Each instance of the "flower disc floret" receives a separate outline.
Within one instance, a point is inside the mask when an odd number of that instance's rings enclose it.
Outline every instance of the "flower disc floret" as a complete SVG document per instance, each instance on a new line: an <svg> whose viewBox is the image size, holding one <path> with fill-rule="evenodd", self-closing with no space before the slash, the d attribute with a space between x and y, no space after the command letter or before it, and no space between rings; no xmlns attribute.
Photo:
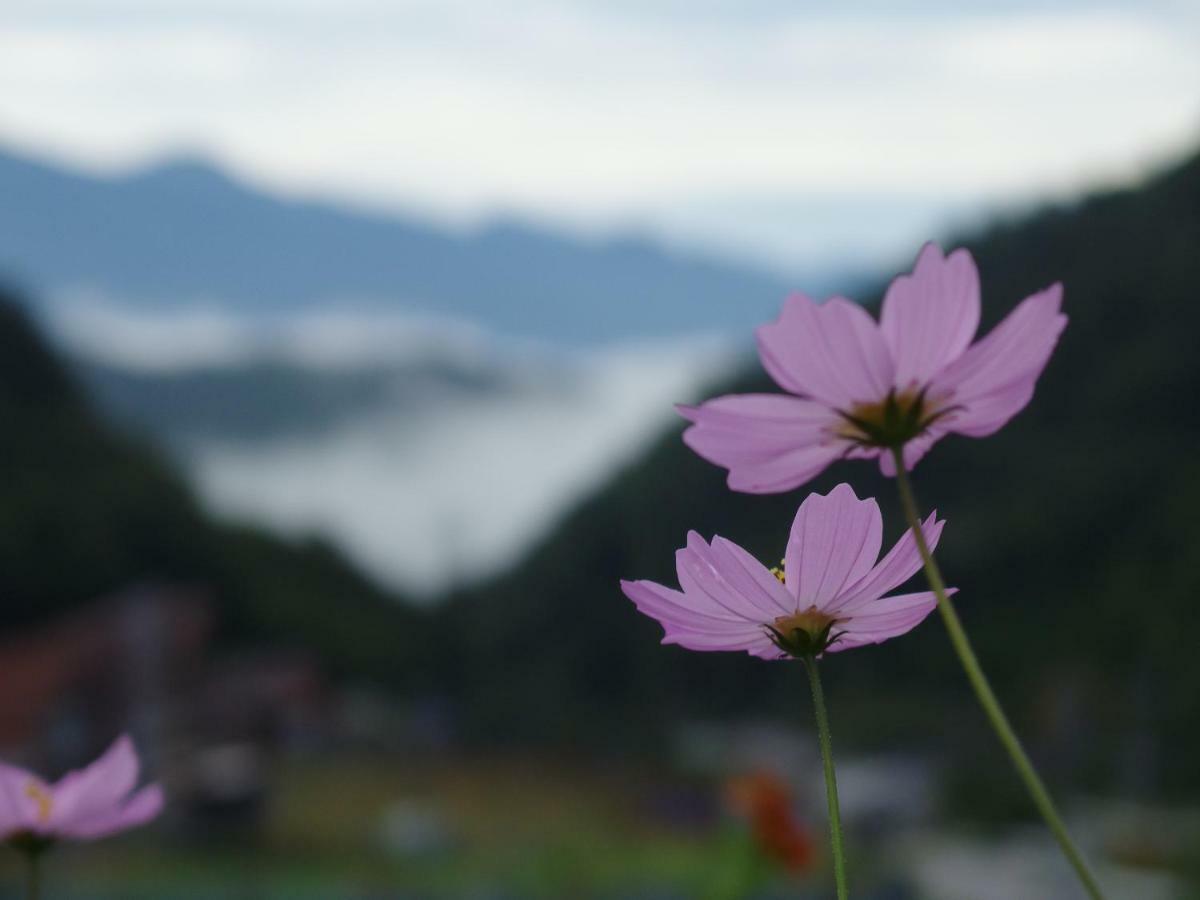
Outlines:
<svg viewBox="0 0 1200 900"><path fill-rule="evenodd" d="M775 646L788 655L796 658L815 657L820 655L842 635L835 631L837 619L811 606L808 610L787 616L782 616L766 626L769 635Z"/></svg>
<svg viewBox="0 0 1200 900"><path fill-rule="evenodd" d="M925 434L934 423L953 412L956 407L943 403L939 403L929 397L929 388L897 392L893 387L883 400L853 404L848 410L839 409L835 411L842 421L832 430L836 436L860 447L885 449L898 448Z"/></svg>

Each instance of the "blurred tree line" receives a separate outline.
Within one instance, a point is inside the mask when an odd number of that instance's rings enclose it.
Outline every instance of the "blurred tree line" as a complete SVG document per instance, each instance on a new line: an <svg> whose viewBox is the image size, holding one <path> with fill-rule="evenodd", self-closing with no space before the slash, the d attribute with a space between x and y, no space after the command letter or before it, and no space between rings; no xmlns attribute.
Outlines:
<svg viewBox="0 0 1200 900"><path fill-rule="evenodd" d="M8 630L44 620L138 581L183 582L208 588L217 604L223 640L303 645L318 650L332 671L406 684L423 670L412 662L428 645L421 632L427 620L369 582L329 547L319 542L290 543L268 537L253 529L210 522L178 476L149 448L116 433L90 411L75 383L33 329L14 293L0 291L0 467L0 620Z"/></svg>

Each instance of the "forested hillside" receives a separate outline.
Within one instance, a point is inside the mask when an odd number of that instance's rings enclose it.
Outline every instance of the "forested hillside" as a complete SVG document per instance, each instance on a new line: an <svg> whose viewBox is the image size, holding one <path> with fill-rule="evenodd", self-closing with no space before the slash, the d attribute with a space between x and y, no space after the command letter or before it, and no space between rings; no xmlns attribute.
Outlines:
<svg viewBox="0 0 1200 900"><path fill-rule="evenodd" d="M72 380L36 334L13 296L0 294L0 464L5 475L0 488L0 619L7 628L45 620L133 583L144 580L189 583L209 590L218 605L222 634L227 638L309 646L334 671L392 679L398 684L413 684L424 667L414 664L426 643L421 634L427 620L369 583L330 549L320 544L291 545L244 528L214 524L205 517L180 479L150 450L116 434L92 414Z"/></svg>

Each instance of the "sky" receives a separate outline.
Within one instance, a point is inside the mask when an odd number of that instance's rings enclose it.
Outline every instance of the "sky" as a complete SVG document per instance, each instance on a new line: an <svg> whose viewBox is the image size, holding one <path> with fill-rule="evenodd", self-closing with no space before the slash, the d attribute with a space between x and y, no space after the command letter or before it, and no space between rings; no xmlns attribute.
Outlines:
<svg viewBox="0 0 1200 900"><path fill-rule="evenodd" d="M211 157L251 181L295 193L413 212L455 226L506 214L597 233L630 228L791 268L834 250L869 257L896 251L899 238L979 211L1069 193L1088 183L1126 180L1188 148L1200 134L1200 5L1191 0L1106 3L846 2L826 5L774 0L49 0L9 0L0 9L0 143L94 169L112 170L179 153Z"/></svg>

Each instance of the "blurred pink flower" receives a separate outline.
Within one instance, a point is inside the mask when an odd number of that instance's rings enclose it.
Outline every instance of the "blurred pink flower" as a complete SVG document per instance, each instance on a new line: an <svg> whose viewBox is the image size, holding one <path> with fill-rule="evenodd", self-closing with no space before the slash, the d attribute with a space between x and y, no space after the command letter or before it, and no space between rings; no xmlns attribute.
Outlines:
<svg viewBox="0 0 1200 900"><path fill-rule="evenodd" d="M756 330L760 357L768 373L788 394L727 395L696 406L679 406L681 414L693 423L684 433L684 442L702 457L729 470L728 485L739 492L768 493L789 490L807 482L838 458L878 458L884 474L895 475L890 447L901 447L909 470L938 439L951 432L980 438L996 431L1025 406L1067 320L1060 312L1062 286L1057 283L1025 299L983 339L971 345L980 317L980 292L977 268L968 250L958 249L946 256L931 242L921 250L912 273L894 278L885 295L878 324L862 307L840 296L819 304L801 293L789 297L778 320Z"/></svg>
<svg viewBox="0 0 1200 900"><path fill-rule="evenodd" d="M0 763L0 840L48 843L58 839L90 840L100 838L144 824L159 815L164 803L162 789L155 783L132 793L138 780L139 760L131 740L123 735L98 759L82 770L70 772L53 785L18 767Z"/></svg>
<svg viewBox="0 0 1200 900"><path fill-rule="evenodd" d="M623 591L641 612L659 621L665 629L664 642L695 650L743 651L766 659L834 652L875 643L906 633L922 621L936 605L936 596L930 591L884 597L923 565L910 529L878 563L882 540L882 518L874 499L859 500L850 486L841 483L827 495L811 494L801 504L790 531L782 570L770 570L741 547L719 536L707 544L695 531L688 534L687 547L676 552L676 566L681 592L650 581L621 581ZM933 512L921 527L931 548L935 547L944 524Z"/></svg>

